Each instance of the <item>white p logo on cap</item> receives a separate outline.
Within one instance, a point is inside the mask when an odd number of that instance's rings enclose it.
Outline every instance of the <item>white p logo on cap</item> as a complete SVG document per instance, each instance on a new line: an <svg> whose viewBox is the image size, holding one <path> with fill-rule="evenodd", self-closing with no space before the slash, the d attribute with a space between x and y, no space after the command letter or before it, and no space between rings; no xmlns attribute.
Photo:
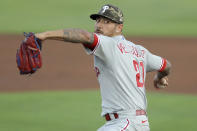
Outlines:
<svg viewBox="0 0 197 131"><path fill-rule="evenodd" d="M108 8L109 10L109 6L104 6L103 9L102 13L104 13Z"/></svg>

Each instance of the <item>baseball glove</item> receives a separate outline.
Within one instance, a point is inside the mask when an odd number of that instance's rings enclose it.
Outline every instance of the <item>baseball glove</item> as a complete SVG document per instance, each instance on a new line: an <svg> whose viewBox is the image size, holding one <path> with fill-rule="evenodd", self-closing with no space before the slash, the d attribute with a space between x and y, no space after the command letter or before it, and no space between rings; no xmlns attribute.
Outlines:
<svg viewBox="0 0 197 131"><path fill-rule="evenodd" d="M42 45L41 40L40 40L34 35L35 34L31 32L29 33L24 33L25 38L22 42L19 49L17 50L16 57L17 66L19 70L21 75L26 74L32 74L37 71L37 69L41 68L42 64L41 53L41 47Z"/></svg>

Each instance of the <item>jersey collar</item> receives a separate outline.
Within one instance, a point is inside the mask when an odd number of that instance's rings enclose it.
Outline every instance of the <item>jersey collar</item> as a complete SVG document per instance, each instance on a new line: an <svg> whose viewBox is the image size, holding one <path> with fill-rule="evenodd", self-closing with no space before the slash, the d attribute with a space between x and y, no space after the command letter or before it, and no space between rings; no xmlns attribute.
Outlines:
<svg viewBox="0 0 197 131"><path fill-rule="evenodd" d="M119 39L124 40L125 40L124 36L122 35L118 35L116 36L111 37L118 40L121 40Z"/></svg>

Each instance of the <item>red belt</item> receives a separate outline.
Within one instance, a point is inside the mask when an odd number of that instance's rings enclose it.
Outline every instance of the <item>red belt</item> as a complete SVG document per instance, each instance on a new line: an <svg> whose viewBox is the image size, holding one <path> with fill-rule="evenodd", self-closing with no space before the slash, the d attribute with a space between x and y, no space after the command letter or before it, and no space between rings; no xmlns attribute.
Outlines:
<svg viewBox="0 0 197 131"><path fill-rule="evenodd" d="M146 111L142 110L136 110L136 116L145 115L146 115Z"/></svg>
<svg viewBox="0 0 197 131"><path fill-rule="evenodd" d="M146 111L142 110L136 110L136 116L142 115L146 115ZM109 121L114 118L111 118L109 113L108 112L105 116L106 121ZM120 116L116 113L112 113L111 115L113 115L115 119L116 119Z"/></svg>
<svg viewBox="0 0 197 131"><path fill-rule="evenodd" d="M111 119L110 115L109 114L108 112L105 116L106 121L110 121ZM112 114L116 120L118 117L119 117L117 113L112 113Z"/></svg>

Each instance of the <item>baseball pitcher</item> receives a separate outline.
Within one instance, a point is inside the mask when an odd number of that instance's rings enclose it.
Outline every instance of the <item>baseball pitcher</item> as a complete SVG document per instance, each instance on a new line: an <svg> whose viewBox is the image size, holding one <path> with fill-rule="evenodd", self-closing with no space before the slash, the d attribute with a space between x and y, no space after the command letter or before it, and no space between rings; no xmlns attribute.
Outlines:
<svg viewBox="0 0 197 131"><path fill-rule="evenodd" d="M40 40L43 41L47 39L64 41L66 42L79 43L83 44L86 52L94 57L94 65L100 88L102 100L102 111L101 115L106 119L106 123L102 127L97 130L100 131L150 131L146 109L147 111L147 101L145 89L145 78L147 72L158 71L154 79L154 86L157 88L164 88L168 86L168 80L167 75L169 75L171 65L167 60L159 56L154 55L150 51L143 47L135 44L125 39L126 38L122 35L123 25L123 14L121 10L115 6L108 4L103 6L102 6L99 12L95 14L90 15L91 19L95 20L95 29L94 33L89 32L85 30L79 29L68 29L52 31L48 31L40 33L35 34L35 37Z"/></svg>

